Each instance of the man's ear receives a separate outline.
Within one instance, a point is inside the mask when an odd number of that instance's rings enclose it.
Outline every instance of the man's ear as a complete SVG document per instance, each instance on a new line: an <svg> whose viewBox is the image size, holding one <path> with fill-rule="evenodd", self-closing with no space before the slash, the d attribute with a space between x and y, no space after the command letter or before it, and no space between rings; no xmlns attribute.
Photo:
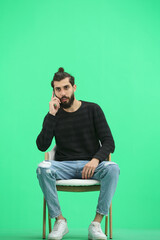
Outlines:
<svg viewBox="0 0 160 240"><path fill-rule="evenodd" d="M73 88L74 88L74 92L75 92L77 87L74 83Z"/></svg>

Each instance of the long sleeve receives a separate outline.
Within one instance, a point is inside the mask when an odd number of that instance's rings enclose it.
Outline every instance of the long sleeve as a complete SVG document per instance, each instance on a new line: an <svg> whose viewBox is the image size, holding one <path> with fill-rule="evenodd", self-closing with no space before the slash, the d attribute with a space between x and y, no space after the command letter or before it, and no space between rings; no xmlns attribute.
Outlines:
<svg viewBox="0 0 160 240"><path fill-rule="evenodd" d="M95 128L97 136L100 141L102 145L100 148L93 157L98 159L101 161L107 160L105 159L108 158L109 154L114 152L115 146L114 140L110 129L107 122L104 114L102 110L98 104L96 104L96 107L94 111L94 120Z"/></svg>
<svg viewBox="0 0 160 240"><path fill-rule="evenodd" d="M49 147L51 144L52 140L55 135L55 127L56 123L55 116L52 115L48 112L44 119L43 124L42 130L41 131L36 140L36 142L37 146L40 151L46 151Z"/></svg>

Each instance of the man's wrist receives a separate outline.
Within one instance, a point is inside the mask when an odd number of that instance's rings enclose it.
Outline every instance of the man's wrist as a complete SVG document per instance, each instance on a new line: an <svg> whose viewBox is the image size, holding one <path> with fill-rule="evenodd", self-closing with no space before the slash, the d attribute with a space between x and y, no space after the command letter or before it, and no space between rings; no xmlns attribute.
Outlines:
<svg viewBox="0 0 160 240"><path fill-rule="evenodd" d="M54 116L56 115L50 112L49 113L50 115Z"/></svg>
<svg viewBox="0 0 160 240"><path fill-rule="evenodd" d="M100 160L96 158L91 159L95 161L98 163L100 162Z"/></svg>

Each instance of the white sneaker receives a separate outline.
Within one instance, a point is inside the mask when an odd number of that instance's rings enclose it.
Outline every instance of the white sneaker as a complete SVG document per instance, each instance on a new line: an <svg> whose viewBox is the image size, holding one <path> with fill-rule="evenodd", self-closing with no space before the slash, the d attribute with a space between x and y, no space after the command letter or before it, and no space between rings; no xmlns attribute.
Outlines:
<svg viewBox="0 0 160 240"><path fill-rule="evenodd" d="M69 232L67 224L67 221L62 219L58 220L56 220L52 231L50 234L49 232L48 239L61 240L65 234L67 234Z"/></svg>
<svg viewBox="0 0 160 240"><path fill-rule="evenodd" d="M107 240L107 236L102 232L101 226L99 222L94 222L94 221L89 225L88 232L88 239L91 240Z"/></svg>

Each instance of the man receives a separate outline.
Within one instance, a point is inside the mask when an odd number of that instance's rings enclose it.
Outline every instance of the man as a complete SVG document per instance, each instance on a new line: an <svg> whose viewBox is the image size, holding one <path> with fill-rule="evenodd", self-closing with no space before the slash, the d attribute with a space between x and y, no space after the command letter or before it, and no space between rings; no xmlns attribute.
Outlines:
<svg viewBox="0 0 160 240"><path fill-rule="evenodd" d="M49 106L49 111L44 119L42 130L38 136L36 141L38 149L45 152L51 144L53 137L55 137L56 147L55 160L47 161L46 164L42 162L38 166L37 171L37 177L47 203L50 217L56 219L52 232L49 234L48 239L62 239L65 234L68 233L67 220L62 214L59 203L56 187L56 179L70 179L74 178L85 179L95 179L101 181L101 186L95 218L91 223L88 229L88 235L89 239L108 239L102 231L100 224L104 215L107 216L109 211L110 204L116 188L120 171L119 166L115 163L109 164L108 159L109 154L114 152L115 146L111 132L102 110L97 104L80 100L76 100L74 93L76 90L76 86L74 83L74 77L65 72L63 68L59 68L59 72L55 73L51 86L53 87L53 92Z"/></svg>

